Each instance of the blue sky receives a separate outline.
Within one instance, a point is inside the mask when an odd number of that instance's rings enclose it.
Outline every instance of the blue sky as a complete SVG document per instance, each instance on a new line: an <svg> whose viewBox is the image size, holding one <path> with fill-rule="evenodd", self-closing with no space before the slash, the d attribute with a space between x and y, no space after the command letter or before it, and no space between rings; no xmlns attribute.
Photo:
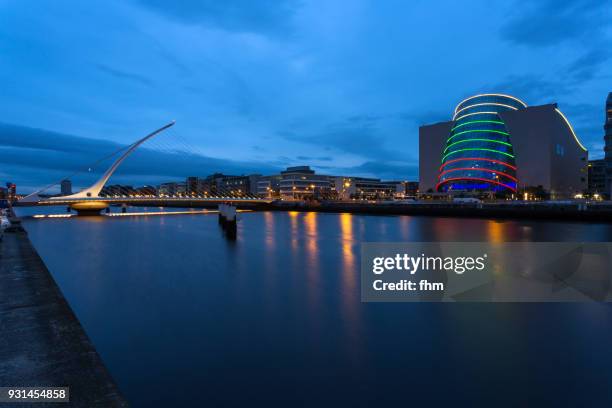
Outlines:
<svg viewBox="0 0 612 408"><path fill-rule="evenodd" d="M454 106L465 97L480 92L512 93L530 105L557 102L594 158L603 155L603 105L612 85L612 8L607 1L418 1L195 0L173 1L152 0L92 1L40 0L0 0L0 180L13 180L26 191L57 180L176 118L177 124L159 143L127 160L112 181L143 184L220 171L231 173L272 172L289 165L309 164L323 173L374 176L390 179L416 179L418 175L418 125L450 119ZM172 152L175 140L190 148L190 155ZM94 180L90 177L75 178L76 184Z"/></svg>

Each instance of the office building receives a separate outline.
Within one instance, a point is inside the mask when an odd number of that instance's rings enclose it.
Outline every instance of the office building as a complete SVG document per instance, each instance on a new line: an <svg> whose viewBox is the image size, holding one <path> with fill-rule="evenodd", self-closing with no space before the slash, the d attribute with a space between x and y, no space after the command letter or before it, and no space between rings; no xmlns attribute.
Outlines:
<svg viewBox="0 0 612 408"><path fill-rule="evenodd" d="M605 107L604 136L605 145L604 149L605 153L606 169L606 177L605 194L608 199L612 199L612 92L610 92L607 98Z"/></svg>
<svg viewBox="0 0 612 408"><path fill-rule="evenodd" d="M62 196L72 194L72 184L70 180L66 179L65 179L61 181L60 187L60 191Z"/></svg>
<svg viewBox="0 0 612 408"><path fill-rule="evenodd" d="M482 94L468 98L458 104L450 121L419 127L419 183L420 193L467 194L489 196L523 197L524 192L535 188L543 190L553 199L569 198L587 191L587 150L580 142L568 120L555 104L528 107L524 102L513 96L500 94Z"/></svg>
<svg viewBox="0 0 612 408"><path fill-rule="evenodd" d="M334 186L338 199L345 200L388 200L393 199L396 195L402 191L402 182L394 181L384 181L374 178L352 177L334 177L335 181Z"/></svg>
<svg viewBox="0 0 612 408"><path fill-rule="evenodd" d="M590 196L596 195L603 196L606 190L606 177L607 163L603 158L598 160L590 160L588 163L588 192Z"/></svg>
<svg viewBox="0 0 612 408"><path fill-rule="evenodd" d="M330 198L332 191L332 183L329 176L320 175L316 175L314 170L307 166L296 166L290 167L280 173L281 179L279 185L280 193L280 197L285 200L298 200L309 199Z"/></svg>
<svg viewBox="0 0 612 408"><path fill-rule="evenodd" d="M225 176L220 179L218 186L220 190L228 194L244 196L257 195L258 182L261 175L257 174L250 174L252 175L230 176Z"/></svg>
<svg viewBox="0 0 612 408"><path fill-rule="evenodd" d="M280 182L282 178L281 175L272 175L268 176L262 176L258 178L257 185L257 196L264 198L268 198L273 199L280 198Z"/></svg>
<svg viewBox="0 0 612 408"><path fill-rule="evenodd" d="M134 195L136 191L131 185L122 185L116 184L118 185L108 185L103 187L100 193L101 196L110 197L125 197Z"/></svg>
<svg viewBox="0 0 612 408"><path fill-rule="evenodd" d="M16 199L16 184L15 184L11 182L7 182L6 185L7 194L7 198L12 201Z"/></svg>

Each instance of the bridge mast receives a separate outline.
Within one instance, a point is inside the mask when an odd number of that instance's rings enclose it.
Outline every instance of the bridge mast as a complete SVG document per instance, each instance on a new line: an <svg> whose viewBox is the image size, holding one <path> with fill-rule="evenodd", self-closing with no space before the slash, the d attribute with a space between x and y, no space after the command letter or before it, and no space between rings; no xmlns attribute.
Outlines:
<svg viewBox="0 0 612 408"><path fill-rule="evenodd" d="M113 164L102 176L100 179L91 186L86 189L74 194L66 196L54 197L50 198L50 200L56 199L60 200L76 198L94 198L99 197L100 192L108 180L116 170L121 163L139 146L146 141L174 125L176 121L173 121L168 124L158 129L139 140L130 146Z"/></svg>

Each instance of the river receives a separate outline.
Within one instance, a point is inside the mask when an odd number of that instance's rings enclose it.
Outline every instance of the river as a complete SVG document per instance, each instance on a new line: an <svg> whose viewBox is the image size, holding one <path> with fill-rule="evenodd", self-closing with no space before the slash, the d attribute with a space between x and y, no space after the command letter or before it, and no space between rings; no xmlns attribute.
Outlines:
<svg viewBox="0 0 612 408"><path fill-rule="evenodd" d="M419 217L283 212L241 213L236 241L226 239L214 215L182 215L48 219L25 218L23 222L34 244L127 399L136 407L161 406L404 406L421 401L471 404L477 400L536 406L553 401L571 405L609 406L612 380L612 310L608 304L544 304L360 303L359 285L360 242L369 241L612 241L612 224L596 224Z"/></svg>

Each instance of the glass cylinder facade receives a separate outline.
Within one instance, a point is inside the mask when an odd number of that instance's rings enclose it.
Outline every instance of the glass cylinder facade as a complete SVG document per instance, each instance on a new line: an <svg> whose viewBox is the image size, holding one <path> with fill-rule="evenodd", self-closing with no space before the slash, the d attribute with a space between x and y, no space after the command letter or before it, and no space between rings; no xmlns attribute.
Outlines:
<svg viewBox="0 0 612 408"><path fill-rule="evenodd" d="M524 103L518 99L511 96L498 94L484 94L471 97L463 101L456 107L453 118L453 126L442 155L436 190L441 192L462 191L487 191L512 193L516 192L517 184L515 158L510 136L499 113L510 110L517 110L527 107Z"/></svg>

